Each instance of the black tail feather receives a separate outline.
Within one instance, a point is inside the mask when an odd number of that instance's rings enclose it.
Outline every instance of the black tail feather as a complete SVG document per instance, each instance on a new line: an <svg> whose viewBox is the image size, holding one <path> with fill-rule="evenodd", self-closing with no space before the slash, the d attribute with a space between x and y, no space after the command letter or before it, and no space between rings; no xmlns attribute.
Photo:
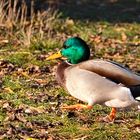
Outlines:
<svg viewBox="0 0 140 140"><path fill-rule="evenodd" d="M134 85L136 86L132 86L128 87L130 90L132 94L132 95L135 99L140 101L140 85Z"/></svg>

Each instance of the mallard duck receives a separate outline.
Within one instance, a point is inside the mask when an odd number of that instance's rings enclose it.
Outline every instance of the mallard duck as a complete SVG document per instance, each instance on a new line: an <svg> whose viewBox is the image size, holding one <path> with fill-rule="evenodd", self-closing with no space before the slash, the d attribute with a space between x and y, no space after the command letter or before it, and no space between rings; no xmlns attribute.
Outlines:
<svg viewBox="0 0 140 140"><path fill-rule="evenodd" d="M56 73L56 77L58 82L74 97L84 102L88 103L87 105L81 104L66 106L62 107L62 109L67 109L71 110L78 109L76 110L83 109L91 109L94 104L98 104L105 105L112 108L110 114L105 117L107 121L114 121L116 114L116 108L122 108L129 107L137 105L140 105L140 75L134 73L128 69L119 64L115 62L100 59L94 60L89 60L90 55L90 51L89 47L84 40L78 37L71 37L66 40L63 45L63 49L56 53L48 57L47 60L50 60L58 58L63 57L67 58L67 61L64 61L58 65Z"/></svg>

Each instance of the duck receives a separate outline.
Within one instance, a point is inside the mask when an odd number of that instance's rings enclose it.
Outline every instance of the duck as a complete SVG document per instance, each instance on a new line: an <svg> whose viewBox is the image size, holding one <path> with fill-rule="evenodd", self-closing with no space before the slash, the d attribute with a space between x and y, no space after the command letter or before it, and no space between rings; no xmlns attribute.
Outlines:
<svg viewBox="0 0 140 140"><path fill-rule="evenodd" d="M113 61L100 59L90 59L90 50L89 46L82 38L78 37L70 37L64 41L62 49L56 53L45 58L50 61L51 60L59 58L64 58L61 63L57 66L56 74L56 78L58 82L70 95L79 100L83 102L83 104L78 104L66 106L61 107L62 109L71 110L92 109L95 104L105 105L112 108L109 114L105 118L104 116L104 121L110 122L114 122L116 117L116 113L118 108L124 108L136 106L140 106L140 75L123 66L123 65Z"/></svg>

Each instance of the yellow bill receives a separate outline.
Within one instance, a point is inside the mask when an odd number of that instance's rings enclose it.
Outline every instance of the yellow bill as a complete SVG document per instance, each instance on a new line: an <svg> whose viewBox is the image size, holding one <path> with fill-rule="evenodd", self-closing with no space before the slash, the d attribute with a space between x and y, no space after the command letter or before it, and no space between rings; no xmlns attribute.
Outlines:
<svg viewBox="0 0 140 140"><path fill-rule="evenodd" d="M60 51L48 57L46 60L51 60L59 58L63 57L62 56L60 52Z"/></svg>

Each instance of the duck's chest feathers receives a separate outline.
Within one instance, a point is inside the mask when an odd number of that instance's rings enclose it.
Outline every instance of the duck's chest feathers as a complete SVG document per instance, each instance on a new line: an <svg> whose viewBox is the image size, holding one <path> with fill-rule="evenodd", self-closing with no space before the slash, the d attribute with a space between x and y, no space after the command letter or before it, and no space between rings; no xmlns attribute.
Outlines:
<svg viewBox="0 0 140 140"><path fill-rule="evenodd" d="M65 69L69 67L70 65L66 62L62 62L62 63L58 65L56 73L56 78L59 84L61 84L64 88L65 86L65 81L66 83L65 79L65 75L64 72L65 74Z"/></svg>

